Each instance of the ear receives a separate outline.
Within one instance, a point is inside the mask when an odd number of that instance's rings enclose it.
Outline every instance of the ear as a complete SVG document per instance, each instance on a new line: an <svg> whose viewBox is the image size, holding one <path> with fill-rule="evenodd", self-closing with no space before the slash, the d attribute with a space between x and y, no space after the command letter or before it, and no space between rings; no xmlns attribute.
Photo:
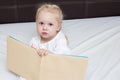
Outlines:
<svg viewBox="0 0 120 80"><path fill-rule="evenodd" d="M60 25L62 24L59 24L57 30L58 31L60 31L62 26Z"/></svg>

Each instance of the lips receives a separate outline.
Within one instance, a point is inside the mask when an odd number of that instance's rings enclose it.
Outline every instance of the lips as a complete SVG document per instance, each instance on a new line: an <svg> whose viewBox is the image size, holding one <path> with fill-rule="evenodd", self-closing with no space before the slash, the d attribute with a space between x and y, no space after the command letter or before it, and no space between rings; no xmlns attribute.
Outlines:
<svg viewBox="0 0 120 80"><path fill-rule="evenodd" d="M47 35L49 33L46 32L42 32L43 35Z"/></svg>

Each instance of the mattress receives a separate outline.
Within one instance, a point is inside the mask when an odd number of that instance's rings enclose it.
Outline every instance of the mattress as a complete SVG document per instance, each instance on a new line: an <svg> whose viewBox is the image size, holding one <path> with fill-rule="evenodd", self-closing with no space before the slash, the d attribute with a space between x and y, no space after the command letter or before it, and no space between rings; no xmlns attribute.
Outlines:
<svg viewBox="0 0 120 80"><path fill-rule="evenodd" d="M85 75L86 80L119 80L120 78L119 73L120 75L120 16L115 16L117 17L106 17L96 18L82 19L78 19L64 20L63 22L63 26L62 30L68 38L69 43L68 47L69 46L72 51L72 54L77 55L83 56L87 56L89 59L87 71L86 76ZM8 68L7 70L6 57L7 55L6 50L7 52L6 46L7 48L6 37L9 35L13 35L20 40L26 44L29 44L29 42L33 36L37 35L36 32L36 23L34 22L28 22L26 23L22 23L4 24L0 24L0 80L18 80L18 76L13 73L9 72Z"/></svg>

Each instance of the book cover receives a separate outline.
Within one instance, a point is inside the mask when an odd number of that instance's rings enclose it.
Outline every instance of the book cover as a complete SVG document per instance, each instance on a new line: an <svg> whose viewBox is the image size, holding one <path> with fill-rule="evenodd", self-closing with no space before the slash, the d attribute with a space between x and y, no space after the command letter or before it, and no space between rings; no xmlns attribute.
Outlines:
<svg viewBox="0 0 120 80"><path fill-rule="evenodd" d="M7 40L7 63L8 69L12 72L25 78L28 80L85 80L85 76L87 68L88 60L88 58L84 57L79 57L68 55L63 55L51 54L51 53L44 57L40 57L34 49L29 46L22 43L18 40L15 39L11 37L8 37Z"/></svg>

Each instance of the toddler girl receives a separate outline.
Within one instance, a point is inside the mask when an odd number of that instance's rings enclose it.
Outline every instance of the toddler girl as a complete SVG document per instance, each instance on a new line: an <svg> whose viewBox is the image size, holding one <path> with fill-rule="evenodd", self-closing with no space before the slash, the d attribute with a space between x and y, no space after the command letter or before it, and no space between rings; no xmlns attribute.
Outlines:
<svg viewBox="0 0 120 80"><path fill-rule="evenodd" d="M43 5L39 8L38 9L36 15L36 21L37 29L36 27L38 35L38 36L32 38L32 40L30 42L30 46L35 49L36 49L36 50L41 57L45 56L49 53L60 54L69 54L70 52L70 50L67 45L67 41L65 36L62 32L61 29L62 25L63 15L62 11L59 6L58 6L54 4L45 4ZM25 79L21 77L20 76L20 80L27 80Z"/></svg>
<svg viewBox="0 0 120 80"><path fill-rule="evenodd" d="M40 8L39 7L37 11L36 18L37 30L38 36L37 36L33 38L32 39L30 42L30 46L37 50L38 54L42 57L42 56L46 56L48 53L61 54L67 54L71 51L70 50L67 46L67 41L65 36L62 32L61 30L63 17L62 11L59 6L52 4L46 4L42 5Z"/></svg>

